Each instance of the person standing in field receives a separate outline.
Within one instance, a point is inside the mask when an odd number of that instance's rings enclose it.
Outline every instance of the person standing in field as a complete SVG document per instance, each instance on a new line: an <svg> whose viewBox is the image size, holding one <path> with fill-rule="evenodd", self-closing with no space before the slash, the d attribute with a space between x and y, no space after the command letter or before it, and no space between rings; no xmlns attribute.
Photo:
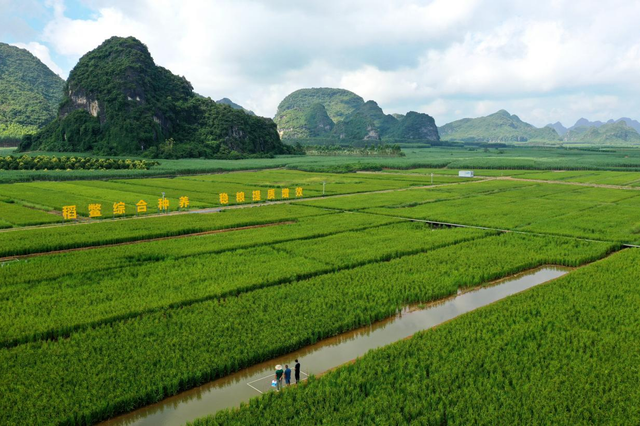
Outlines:
<svg viewBox="0 0 640 426"><path fill-rule="evenodd" d="M282 380L284 372L281 365L277 365L276 368L275 374L276 386L276 390L279 391L282 389Z"/></svg>
<svg viewBox="0 0 640 426"><path fill-rule="evenodd" d="M297 385L300 379L300 370L301 366L297 358L295 361L295 364L296 362L294 369L295 373L295 379Z"/></svg>
<svg viewBox="0 0 640 426"><path fill-rule="evenodd" d="M290 386L291 382L291 371L287 364L286 366L285 364L284 376L285 380L285 384L288 386Z"/></svg>

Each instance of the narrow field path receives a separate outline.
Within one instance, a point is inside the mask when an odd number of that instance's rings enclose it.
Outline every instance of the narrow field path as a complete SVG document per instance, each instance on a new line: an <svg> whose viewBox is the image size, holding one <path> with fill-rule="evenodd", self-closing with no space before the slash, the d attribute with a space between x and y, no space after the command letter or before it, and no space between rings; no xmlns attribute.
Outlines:
<svg viewBox="0 0 640 426"><path fill-rule="evenodd" d="M557 180L550 180L532 179L512 177L508 176L498 177L494 179L501 180L531 182L553 184L558 184L597 188L614 189L631 190L636 191L640 190L640 187L623 186L619 185L601 184L578 182L572 182Z"/></svg>
<svg viewBox="0 0 640 426"><path fill-rule="evenodd" d="M362 194L371 194L386 193L416 189L424 189L484 182L495 178L487 178L470 181L456 182L401 188L359 192L331 195L327 195L320 197L306 197L283 200L261 202L213 207L193 210L177 211L166 213L157 213L140 216L131 216L113 219L106 219L92 220L84 217L80 218L81 222L71 222L29 226L0 229L0 233L21 231L25 230L36 229L54 228L64 226L73 226L97 223L104 223L115 220L121 221L128 220L142 220L147 218L173 216L177 215L213 213L228 210L266 206L295 203L316 200L337 198ZM49 213L59 213L56 210Z"/></svg>
<svg viewBox="0 0 640 426"><path fill-rule="evenodd" d="M95 249L129 245L148 242L183 238L239 231L251 229L277 226L291 224L295 223L295 221L285 221L281 222L277 222L264 224L222 229L207 231L171 236L144 239L110 244L96 245L58 250L32 253L23 255L0 257L0 262L6 262L47 255L65 253Z"/></svg>

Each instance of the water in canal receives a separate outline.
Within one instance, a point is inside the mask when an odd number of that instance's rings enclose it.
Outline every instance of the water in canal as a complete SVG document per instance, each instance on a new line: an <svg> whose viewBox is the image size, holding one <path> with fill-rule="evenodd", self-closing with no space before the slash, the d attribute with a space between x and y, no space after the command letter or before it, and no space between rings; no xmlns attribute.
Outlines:
<svg viewBox="0 0 640 426"><path fill-rule="evenodd" d="M431 328L458 316L566 274L571 269L553 266L540 268L498 281L493 285L464 292L440 302L421 307L408 307L398 315L372 325L327 339L284 356L254 366L140 409L107 421L103 425L181 425L225 408L237 407L241 403L259 395L263 392L270 392L275 364L288 364L292 370L295 358L300 360L304 378L308 373L317 375L339 366L365 354L370 350L404 339L420 331Z"/></svg>

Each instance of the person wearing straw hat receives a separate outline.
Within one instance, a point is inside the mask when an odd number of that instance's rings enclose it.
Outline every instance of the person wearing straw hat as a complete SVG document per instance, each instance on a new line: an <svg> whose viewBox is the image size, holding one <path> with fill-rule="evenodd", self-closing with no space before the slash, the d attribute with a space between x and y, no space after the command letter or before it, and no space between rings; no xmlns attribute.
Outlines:
<svg viewBox="0 0 640 426"><path fill-rule="evenodd" d="M281 365L277 364L279 365L276 365L275 370L276 390L279 391L282 389L282 382L284 371Z"/></svg>

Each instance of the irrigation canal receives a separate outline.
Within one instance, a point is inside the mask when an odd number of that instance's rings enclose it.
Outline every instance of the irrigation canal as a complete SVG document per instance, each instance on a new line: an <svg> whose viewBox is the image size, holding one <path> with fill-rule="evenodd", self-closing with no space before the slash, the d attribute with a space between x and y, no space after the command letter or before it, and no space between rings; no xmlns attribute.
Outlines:
<svg viewBox="0 0 640 426"><path fill-rule="evenodd" d="M396 316L359 329L330 338L281 357L251 367L225 377L107 421L102 425L182 425L189 421L212 414L222 409L235 407L265 392L270 392L275 364L288 364L292 369L296 358L300 360L304 378L308 374L319 375L364 355L369 351L409 337L418 332L437 326L458 316L559 277L569 272L570 268L547 266L522 273L496 282L492 285L473 289L444 300L421 307L416 306L408 307Z"/></svg>

